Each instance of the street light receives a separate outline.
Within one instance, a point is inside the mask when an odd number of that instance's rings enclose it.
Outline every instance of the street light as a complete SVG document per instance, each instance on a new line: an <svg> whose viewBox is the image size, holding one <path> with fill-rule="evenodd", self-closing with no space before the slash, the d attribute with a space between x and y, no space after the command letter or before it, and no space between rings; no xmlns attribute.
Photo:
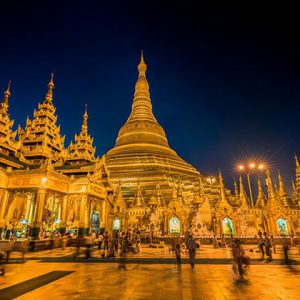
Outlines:
<svg viewBox="0 0 300 300"><path fill-rule="evenodd" d="M250 179L250 175L256 172L257 171L261 171L265 169L266 168L265 164L261 163L257 163L252 161L247 164L242 164L238 165L238 169L246 175L247 179L250 196L252 207L254 207L254 202L253 197L251 184Z"/></svg>
<svg viewBox="0 0 300 300"><path fill-rule="evenodd" d="M211 184L215 183L216 182L216 178L212 176L207 176L206 181Z"/></svg>

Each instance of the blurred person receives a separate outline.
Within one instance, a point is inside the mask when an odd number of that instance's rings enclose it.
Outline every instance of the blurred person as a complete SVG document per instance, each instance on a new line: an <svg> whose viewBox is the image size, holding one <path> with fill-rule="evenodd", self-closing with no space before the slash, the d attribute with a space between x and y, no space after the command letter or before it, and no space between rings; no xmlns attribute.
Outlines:
<svg viewBox="0 0 300 300"><path fill-rule="evenodd" d="M104 235L104 240L103 238L104 242L104 246L105 256L107 256L108 248L109 244L108 246L109 242L109 236L107 230Z"/></svg>
<svg viewBox="0 0 300 300"><path fill-rule="evenodd" d="M12 221L10 221L6 228L6 232L5 237L6 240L10 240L13 228L13 226Z"/></svg>
<svg viewBox="0 0 300 300"><path fill-rule="evenodd" d="M271 235L270 242L271 242L271 246L273 249L273 253L276 254L276 241L273 235Z"/></svg>
<svg viewBox="0 0 300 300"><path fill-rule="evenodd" d="M196 250L197 246L195 241L192 236L193 235L189 235L189 237L187 243L187 247L189 252L190 264L192 269L196 268L194 267L195 264L194 259L195 261Z"/></svg>
<svg viewBox="0 0 300 300"><path fill-rule="evenodd" d="M141 235L139 231L137 231L136 236L136 246L137 252L140 252L141 250Z"/></svg>
<svg viewBox="0 0 300 300"><path fill-rule="evenodd" d="M226 248L226 239L224 235L225 234L222 234L221 239L221 246L222 248Z"/></svg>
<svg viewBox="0 0 300 300"><path fill-rule="evenodd" d="M264 259L265 254L264 249L264 241L262 233L261 233L259 229L258 236L258 246L262 255L262 259Z"/></svg>
<svg viewBox="0 0 300 300"><path fill-rule="evenodd" d="M232 250L232 252L234 260L233 270L236 272L238 271L239 275L240 275L241 279L243 279L247 269L249 268L250 264L250 258L247 256L245 254L241 246L241 243L239 239L235 239ZM236 267L237 265L237 269L236 271Z"/></svg>
<svg viewBox="0 0 300 300"><path fill-rule="evenodd" d="M266 257L266 262L270 262L272 259L271 243L270 239L267 233L265 231L264 234L264 242L266 249L266 253L267 259Z"/></svg>
<svg viewBox="0 0 300 300"><path fill-rule="evenodd" d="M127 270L126 264L127 250L127 242L125 242L126 238L124 237L125 238L123 243L122 244L121 250L120 253L120 257L118 266L118 270L122 269Z"/></svg>
<svg viewBox="0 0 300 300"><path fill-rule="evenodd" d="M288 265L289 263L288 253L289 247L289 243L288 238L286 238L283 234L282 241L282 245L284 256L284 264Z"/></svg>
<svg viewBox="0 0 300 300"><path fill-rule="evenodd" d="M88 261L91 257L91 253L92 247L94 242L92 234L91 234L89 235L88 235L85 242L86 246L86 258Z"/></svg>
<svg viewBox="0 0 300 300"><path fill-rule="evenodd" d="M177 265L180 270L181 267L181 248L180 243L177 243L175 249L176 259Z"/></svg>
<svg viewBox="0 0 300 300"><path fill-rule="evenodd" d="M101 232L98 236L98 248L99 252L100 252L102 245L104 237L102 233Z"/></svg>

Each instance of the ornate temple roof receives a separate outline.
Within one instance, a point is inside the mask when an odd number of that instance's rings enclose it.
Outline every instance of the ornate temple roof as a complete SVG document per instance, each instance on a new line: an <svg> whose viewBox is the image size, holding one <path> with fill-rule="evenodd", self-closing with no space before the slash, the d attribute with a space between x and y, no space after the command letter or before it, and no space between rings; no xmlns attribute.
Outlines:
<svg viewBox="0 0 300 300"><path fill-rule="evenodd" d="M13 131L12 128L14 124L14 120L11 120L9 115L8 113L9 103L9 99L11 95L10 90L10 83L9 81L7 89L5 90L3 99L1 104L0 105L0 142L1 146L8 150L7 154L11 151L16 152L18 148L19 144L16 140L16 131Z"/></svg>
<svg viewBox="0 0 300 300"><path fill-rule="evenodd" d="M79 135L75 135L75 142L74 144L71 142L68 148L68 154L65 159L67 161L75 161L94 162L95 160L95 153L96 149L93 145L93 139L88 132L88 117L87 108L86 106L85 111L83 117L83 122L81 127L81 131Z"/></svg>
<svg viewBox="0 0 300 300"><path fill-rule="evenodd" d="M47 158L56 161L61 157L61 154L64 150L64 143L65 137L61 137L60 132L60 126L56 126L57 119L55 106L53 104L53 92L54 86L53 77L53 73L52 73L45 98L42 104L38 103L38 110L34 110L32 121L27 117L25 129L18 128L19 139L21 143L21 148L22 152L26 158L31 160L33 163L42 164Z"/></svg>

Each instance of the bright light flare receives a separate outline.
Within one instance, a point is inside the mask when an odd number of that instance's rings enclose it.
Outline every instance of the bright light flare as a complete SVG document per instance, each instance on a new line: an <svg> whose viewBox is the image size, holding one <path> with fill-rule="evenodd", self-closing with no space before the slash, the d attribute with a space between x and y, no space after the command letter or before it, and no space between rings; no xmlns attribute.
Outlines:
<svg viewBox="0 0 300 300"><path fill-rule="evenodd" d="M244 166L243 165L239 165L238 168L240 170L244 170Z"/></svg>
<svg viewBox="0 0 300 300"><path fill-rule="evenodd" d="M265 165L263 164L259 164L258 169L261 170L265 169Z"/></svg>
<svg viewBox="0 0 300 300"><path fill-rule="evenodd" d="M249 168L252 169L254 169L256 165L255 166L255 162L254 164L253 162L249 164Z"/></svg>

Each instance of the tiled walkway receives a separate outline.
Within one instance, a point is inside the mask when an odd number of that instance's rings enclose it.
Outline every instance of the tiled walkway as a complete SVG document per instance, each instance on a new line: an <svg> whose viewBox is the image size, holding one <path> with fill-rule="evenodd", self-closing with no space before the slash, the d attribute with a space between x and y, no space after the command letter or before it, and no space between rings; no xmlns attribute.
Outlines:
<svg viewBox="0 0 300 300"><path fill-rule="evenodd" d="M63 254L67 256L73 252L69 249L61 253L62 250L31 254L35 259L22 264L12 264L6 265L6 275L0 278L0 290L5 288L54 271L73 271L73 273L44 285L20 296L15 299L49 299L53 300L68 299L182 299L293 299L300 299L299 289L300 285L300 265L294 266L290 268L286 266L265 264L251 266L247 280L241 281L233 272L230 264L197 264L195 270L191 270L189 265L185 263L179 271L175 264L143 264L143 258L158 257L171 257L167 250L143 248L139 258L141 263L127 264L128 270L117 270L118 264L114 262L104 264L91 262L85 263L67 262L63 263L51 262L39 262L46 257L57 257ZM220 258L230 258L230 249L213 249L209 247L203 247L197 256L203 257ZM254 258L260 254L251 252ZM292 256L298 257L296 251Z"/></svg>

